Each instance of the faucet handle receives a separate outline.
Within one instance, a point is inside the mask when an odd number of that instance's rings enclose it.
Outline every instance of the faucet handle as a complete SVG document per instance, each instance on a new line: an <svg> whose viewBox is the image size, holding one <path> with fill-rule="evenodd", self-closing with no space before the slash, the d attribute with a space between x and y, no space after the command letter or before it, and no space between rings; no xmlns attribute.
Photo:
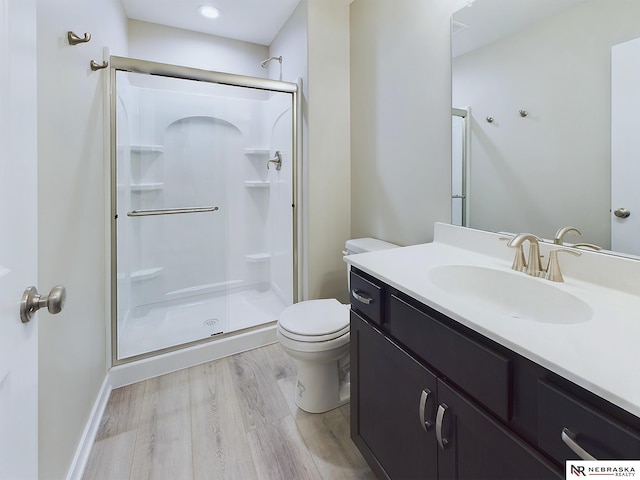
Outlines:
<svg viewBox="0 0 640 480"><path fill-rule="evenodd" d="M594 244L586 243L578 243L573 245L574 248L579 248L588 249L596 251L599 251L603 248L599 246Z"/></svg>
<svg viewBox="0 0 640 480"><path fill-rule="evenodd" d="M571 254L575 256L581 256L582 254L575 250L564 248L560 248L551 251L549 256L549 260L546 273L545 275L545 279L556 282L563 282L564 280L562 275L557 257L558 253L567 253Z"/></svg>
<svg viewBox="0 0 640 480"><path fill-rule="evenodd" d="M511 269L520 272L525 272L527 268L527 264L522 244L516 245L510 245L510 244L514 237L499 237L499 240L509 242L508 246L516 250Z"/></svg>

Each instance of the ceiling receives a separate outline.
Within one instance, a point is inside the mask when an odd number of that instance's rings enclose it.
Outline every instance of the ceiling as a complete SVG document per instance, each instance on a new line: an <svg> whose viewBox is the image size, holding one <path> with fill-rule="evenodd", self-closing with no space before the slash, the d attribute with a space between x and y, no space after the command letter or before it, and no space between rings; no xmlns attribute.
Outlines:
<svg viewBox="0 0 640 480"><path fill-rule="evenodd" d="M468 6L454 13L453 20L460 23L453 25L455 40L452 44L452 56L457 56L490 43L513 33L529 25L587 1L585 0L475 0L469 2Z"/></svg>
<svg viewBox="0 0 640 480"><path fill-rule="evenodd" d="M269 46L272 41L301 0L122 0L128 18L239 40ZM216 7L222 12L219 18L213 20L202 17L197 11L197 7L203 5L210 5Z"/></svg>

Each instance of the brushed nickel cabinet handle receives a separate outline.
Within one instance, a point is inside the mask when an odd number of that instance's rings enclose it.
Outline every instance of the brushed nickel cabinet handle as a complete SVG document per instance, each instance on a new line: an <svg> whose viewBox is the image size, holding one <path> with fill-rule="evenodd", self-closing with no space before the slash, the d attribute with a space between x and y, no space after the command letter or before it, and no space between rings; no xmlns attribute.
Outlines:
<svg viewBox="0 0 640 480"><path fill-rule="evenodd" d="M565 426L562 431L561 437L564 443L577 455L583 460L598 460L589 453L578 444L576 440L576 435L570 430Z"/></svg>
<svg viewBox="0 0 640 480"><path fill-rule="evenodd" d="M449 440L443 436L442 430L443 426L444 417L448 408L449 408L447 404L441 403L438 408L436 419L436 436L438 443L444 451L450 444Z"/></svg>
<svg viewBox="0 0 640 480"><path fill-rule="evenodd" d="M427 404L428 404L429 396L431 393L429 389L424 389L421 393L420 401L419 406L419 413L420 423L423 429L427 432L432 428L432 422L428 420L425 420Z"/></svg>
<svg viewBox="0 0 640 480"><path fill-rule="evenodd" d="M352 296L358 301L364 304L369 305L375 301L372 298L363 296L358 293L356 289L352 289Z"/></svg>

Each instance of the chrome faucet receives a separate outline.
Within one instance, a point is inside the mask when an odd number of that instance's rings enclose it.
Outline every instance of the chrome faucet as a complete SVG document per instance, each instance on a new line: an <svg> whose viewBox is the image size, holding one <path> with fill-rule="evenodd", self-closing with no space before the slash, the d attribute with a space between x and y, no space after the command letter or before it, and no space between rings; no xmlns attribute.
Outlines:
<svg viewBox="0 0 640 480"><path fill-rule="evenodd" d="M572 233L576 235L581 235L581 232L574 227L568 226L559 229L556 233L554 239L554 244L559 245L563 245L564 243L564 236L569 233Z"/></svg>
<svg viewBox="0 0 640 480"><path fill-rule="evenodd" d="M565 248L559 248L551 251L546 269L542 268L539 246L541 239L534 235L529 233L523 233L512 237L506 245L517 250L512 267L513 270L520 271L532 276L545 278L550 281L559 282L565 281L561 273L557 255L562 252L577 256L582 254L576 250ZM523 245L525 241L529 241L529 245L528 260L525 262L524 258ZM565 231L560 238L566 233ZM570 229L574 227L567 227Z"/></svg>
<svg viewBox="0 0 640 480"><path fill-rule="evenodd" d="M545 273L542 268L539 247L539 242L541 239L534 235L529 233L523 233L513 237L507 244L508 247L516 249L516 257L512 266L512 269L523 272L529 275L539 277ZM524 253L522 249L524 241L529 241L529 252L527 262L522 265L522 261L524 260Z"/></svg>
<svg viewBox="0 0 640 480"><path fill-rule="evenodd" d="M572 233L576 235L581 235L581 232L574 227L568 226L559 229L556 233L554 239L554 244L559 245L564 245L564 236L569 233ZM578 248L584 248L591 249L597 251L603 250L597 245L592 244L588 243L577 243L571 246Z"/></svg>

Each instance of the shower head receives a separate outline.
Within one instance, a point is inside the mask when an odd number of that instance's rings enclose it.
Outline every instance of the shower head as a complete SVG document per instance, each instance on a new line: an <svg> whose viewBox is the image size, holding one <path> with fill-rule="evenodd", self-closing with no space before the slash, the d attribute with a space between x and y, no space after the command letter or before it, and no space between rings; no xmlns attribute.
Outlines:
<svg viewBox="0 0 640 480"><path fill-rule="evenodd" d="M273 60L278 60L281 65L283 60L282 56L277 57L273 56L275 57L271 57L261 62L262 69L263 68L267 68L268 64Z"/></svg>

